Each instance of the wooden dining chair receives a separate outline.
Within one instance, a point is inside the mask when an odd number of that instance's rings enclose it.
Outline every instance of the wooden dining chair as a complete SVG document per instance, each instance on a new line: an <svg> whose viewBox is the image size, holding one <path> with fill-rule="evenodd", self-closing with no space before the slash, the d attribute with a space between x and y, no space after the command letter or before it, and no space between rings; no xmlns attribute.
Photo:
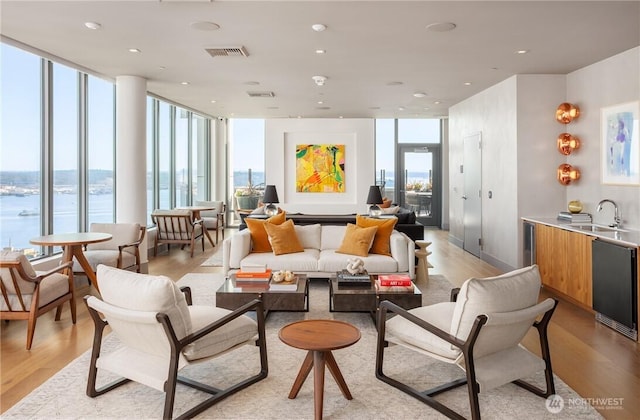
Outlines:
<svg viewBox="0 0 640 420"><path fill-rule="evenodd" d="M2 295L0 315L1 320L27 320L27 336L26 349L31 350L37 318L44 313L56 308L55 320L60 321L62 305L69 300L73 325L76 323L76 310L72 262L65 263L45 272L36 272L31 264L23 253L15 251L2 251L0 255L0 288Z"/></svg>
<svg viewBox="0 0 640 420"><path fill-rule="evenodd" d="M180 244L182 250L188 244L190 247L191 257L193 257L196 239L201 239L203 253L204 251L204 229L202 219L194 220L193 213L189 210L154 210L151 216L153 222L157 228L154 244L154 256L157 255L157 249L159 244L165 243L170 247L171 244Z"/></svg>

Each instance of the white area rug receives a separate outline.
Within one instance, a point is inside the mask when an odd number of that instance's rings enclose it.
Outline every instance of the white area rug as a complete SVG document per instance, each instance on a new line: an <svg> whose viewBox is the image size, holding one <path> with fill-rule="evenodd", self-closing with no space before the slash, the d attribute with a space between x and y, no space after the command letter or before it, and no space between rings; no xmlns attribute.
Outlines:
<svg viewBox="0 0 640 420"><path fill-rule="evenodd" d="M206 267L220 267L223 265L222 260L222 241L220 241L216 246L216 252L210 257L201 264L201 266Z"/></svg>
<svg viewBox="0 0 640 420"><path fill-rule="evenodd" d="M313 378L308 378L296 399L290 400L287 396L306 352L284 345L276 335L282 326L299 319L332 318L347 321L357 326L362 332L362 339L351 347L335 351L334 356L353 395L353 400L345 400L330 373L325 376L324 417L334 419L421 419L444 418L426 405L374 378L376 332L369 314L329 313L328 284L316 279L310 286L310 309L308 313L286 312L272 312L267 320L269 375L266 379L222 401L202 414L198 418L228 419L313 419ZM86 397L85 391L90 353L86 352L4 414L2 419L25 418L75 418L92 419L115 418L161 418L165 394L139 384L130 383L97 398ZM480 396L481 413L484 419L594 419L602 417L588 405L567 404L570 398L580 402L578 395L556 377L557 394L564 398L565 404L560 414L552 414L546 408L544 400L510 383ZM461 376L462 372L457 368L394 346L385 353L385 371L426 389L438 384ZM231 381L256 373L258 369L258 349L253 346L245 346L212 361L192 366L181 371L182 375L223 387ZM212 304L217 289L223 280L221 274L195 273L184 276L178 284L192 287L194 304ZM442 276L432 276L428 285L422 285L423 303L427 304L447 300L451 286ZM463 387L441 395L438 399L469 418L467 388ZM181 413L203 399L202 394L179 384L174 414ZM108 337L105 351L118 345L116 338ZM98 376L103 384L114 378ZM532 379L540 384L544 381L541 376Z"/></svg>

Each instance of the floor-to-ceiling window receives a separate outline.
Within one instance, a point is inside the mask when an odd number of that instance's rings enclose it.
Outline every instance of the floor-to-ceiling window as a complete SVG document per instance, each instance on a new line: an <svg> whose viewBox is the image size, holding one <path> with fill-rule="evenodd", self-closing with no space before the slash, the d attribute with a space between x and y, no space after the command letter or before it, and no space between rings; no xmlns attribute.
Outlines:
<svg viewBox="0 0 640 420"><path fill-rule="evenodd" d="M265 119L229 119L229 162L231 163L229 171L229 190L233 195L230 201L233 205L232 210L251 210L256 208L264 191L265 175Z"/></svg>
<svg viewBox="0 0 640 420"><path fill-rule="evenodd" d="M441 184L442 180L441 165L441 121L437 119L377 119L376 124L376 183L383 188L383 193L394 202L404 207L415 211L418 221L427 226L440 226L441 222L442 193Z"/></svg>
<svg viewBox="0 0 640 420"><path fill-rule="evenodd" d="M2 248L14 247L19 249L32 248L28 239L40 234L42 213L40 195L41 172L42 106L42 60L37 56L5 44L0 44L0 76L2 108L1 106L0 169L0 236Z"/></svg>
<svg viewBox="0 0 640 420"><path fill-rule="evenodd" d="M52 120L53 143L52 147L53 161L53 233L73 232L79 230L79 192L78 185L79 177L78 166L79 160L78 150L79 128L79 73L73 69L53 62L51 68L53 75L51 88L52 100L52 108L51 112Z"/></svg>
<svg viewBox="0 0 640 420"><path fill-rule="evenodd" d="M50 248L33 247L28 241L33 237L46 234L88 230L91 222L115 222L115 117L115 84L11 45L0 43L1 118L0 157L0 247L20 249L32 257L60 251L60 247ZM209 118L149 97L147 103L148 158L147 179L147 198L148 214L153 208L192 204L194 197L207 199L210 174L206 172L210 145Z"/></svg>
<svg viewBox="0 0 640 420"><path fill-rule="evenodd" d="M114 220L115 194L114 195L115 177L113 169L115 165L115 89L114 84L90 75L87 81L87 140L88 196L87 200L88 214L88 223L108 223Z"/></svg>

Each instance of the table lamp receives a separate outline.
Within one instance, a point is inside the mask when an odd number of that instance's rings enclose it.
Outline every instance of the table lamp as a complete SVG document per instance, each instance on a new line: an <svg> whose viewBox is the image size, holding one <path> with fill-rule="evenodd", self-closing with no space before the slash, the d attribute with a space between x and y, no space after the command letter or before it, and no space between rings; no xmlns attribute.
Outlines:
<svg viewBox="0 0 640 420"><path fill-rule="evenodd" d="M377 218L382 214L382 209L377 205L383 203L382 195L380 189L377 185L372 185L370 187L366 203L371 205L369 209L369 216Z"/></svg>
<svg viewBox="0 0 640 420"><path fill-rule="evenodd" d="M265 204L265 214L269 216L275 216L278 212L277 206L274 205L274 203L279 203L277 192L275 185L266 185L263 200Z"/></svg>

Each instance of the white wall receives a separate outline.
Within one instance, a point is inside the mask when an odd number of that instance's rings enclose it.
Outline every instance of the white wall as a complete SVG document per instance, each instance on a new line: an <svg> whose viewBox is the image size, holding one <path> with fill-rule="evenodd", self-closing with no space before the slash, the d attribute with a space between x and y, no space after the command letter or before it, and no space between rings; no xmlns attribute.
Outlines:
<svg viewBox="0 0 640 420"><path fill-rule="evenodd" d="M584 204L584 211L592 213L596 223L611 223L612 212L609 207L600 213L595 213L596 204L605 197L618 202L626 227L640 228L640 186L623 186L603 185L600 181L600 108L640 100L640 46L566 75L524 75L514 76L450 108L449 113L450 238L461 245L464 237L462 196L465 179L458 169L463 162L463 137L481 131L483 140L482 161L483 212L482 216L483 258L504 270L521 266L521 216L555 217L559 211L565 211L568 201L579 198ZM566 158L556 150L556 136L565 131L578 136L582 142L581 148ZM579 181L566 187L556 181L556 169L563 161L578 166L583 174ZM581 110L580 118L567 125L555 122L554 111L564 101L577 104ZM492 191L494 199L488 199L488 191Z"/></svg>
<svg viewBox="0 0 640 420"><path fill-rule="evenodd" d="M595 209L599 201L605 198L613 199L621 210L624 226L640 229L640 186L627 186L605 185L601 183L600 166L601 147L600 142L600 108L640 100L640 46L632 49L569 74L567 78L567 101L579 105L581 112L579 119L570 124L571 132L581 139L581 148L569 156L568 163L578 166L581 170L582 176L579 182L571 185L567 188L566 200L577 199L582 201L585 211L593 214L594 222L608 224L612 222L613 212L609 205L598 214Z"/></svg>
<svg viewBox="0 0 640 420"><path fill-rule="evenodd" d="M369 187L375 183L375 121L371 119L268 119L265 123L266 151L266 183L276 185L280 201L279 206L289 212L297 212L315 214L339 214L362 213L367 211L366 199ZM295 145L304 143L313 144L333 143L345 145L345 179L346 187L344 193L298 193L295 188Z"/></svg>
<svg viewBox="0 0 640 420"><path fill-rule="evenodd" d="M554 110L564 97L564 76L552 75L521 75L512 77L450 108L449 112L450 206L450 234L454 242L463 244L464 232L463 220L464 212L464 202L461 198L464 191L464 175L458 170L463 163L463 138L479 131L482 135L482 253L481 258L505 270L519 266L521 261L520 216L541 212L554 216L563 206L562 190L555 178L555 170L560 163L557 159L562 156L554 149L559 127L554 117Z"/></svg>

